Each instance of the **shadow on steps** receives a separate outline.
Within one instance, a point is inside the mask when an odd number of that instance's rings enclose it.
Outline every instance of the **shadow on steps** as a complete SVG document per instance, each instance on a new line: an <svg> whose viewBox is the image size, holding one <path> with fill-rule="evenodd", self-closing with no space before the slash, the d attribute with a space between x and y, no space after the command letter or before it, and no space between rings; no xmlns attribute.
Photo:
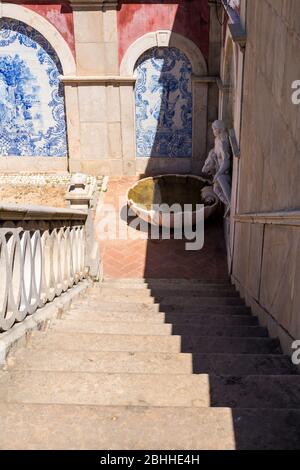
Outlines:
<svg viewBox="0 0 300 470"><path fill-rule="evenodd" d="M165 312L165 322L172 324L172 334L181 336L181 352L192 354L193 374L209 374L209 379L211 407L231 408L236 449L297 449L300 445L299 427L300 423L300 378L296 374L289 357L283 356L278 339L270 338L266 329L259 326L257 318L251 315L250 309L246 308L243 302L238 305L231 305L230 299L236 299L236 294L228 282L211 283L204 280L196 298L200 303L189 310L187 307L181 309L181 304L167 306L160 303L162 297L161 292L167 286L160 286L155 279L145 278L146 282L153 298L160 306L160 311ZM181 285L178 280L178 289L172 287L167 295L188 296L190 301L195 294L195 284L198 282L194 279ZM208 299L213 297L214 288L220 302L216 306ZM205 297L205 307L201 302L201 296ZM222 291L227 293L222 298ZM206 295L210 290L210 298Z"/></svg>

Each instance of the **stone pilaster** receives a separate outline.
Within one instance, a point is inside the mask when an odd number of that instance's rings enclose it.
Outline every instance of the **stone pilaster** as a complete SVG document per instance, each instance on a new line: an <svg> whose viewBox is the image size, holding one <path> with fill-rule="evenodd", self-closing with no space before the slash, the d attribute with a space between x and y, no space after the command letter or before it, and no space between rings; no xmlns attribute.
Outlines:
<svg viewBox="0 0 300 470"><path fill-rule="evenodd" d="M210 9L210 19L209 42L208 74L211 76L220 76L220 63L222 44L222 27L220 23L222 18L222 7L218 7L218 12L216 9L216 3L209 3ZM207 118L208 122L207 137L207 152L214 146L214 141L211 129L211 125L214 120L218 119L219 109L219 90L217 84L213 83L209 85L208 94L208 114Z"/></svg>
<svg viewBox="0 0 300 470"><path fill-rule="evenodd" d="M117 14L116 10L118 2L115 0L71 0L71 5L73 10L74 24L75 44L78 75L110 75L119 73L118 60Z"/></svg>
<svg viewBox="0 0 300 470"><path fill-rule="evenodd" d="M69 166L74 170L97 174L109 174L113 171L122 175L122 158L119 85L118 79L119 73L118 50L117 15L117 0L70 0L73 11L77 75L72 77L65 77L65 89L76 89L78 98L79 132L80 161L73 159Z"/></svg>

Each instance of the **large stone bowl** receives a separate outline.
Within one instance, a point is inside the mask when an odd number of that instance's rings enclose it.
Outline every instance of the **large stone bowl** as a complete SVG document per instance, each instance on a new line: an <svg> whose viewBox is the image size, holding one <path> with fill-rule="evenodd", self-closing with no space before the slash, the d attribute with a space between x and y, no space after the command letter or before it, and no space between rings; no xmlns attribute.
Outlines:
<svg viewBox="0 0 300 470"><path fill-rule="evenodd" d="M132 211L143 220L151 224L173 228L181 228L184 219L185 224L194 225L201 211L195 209L197 204L204 204L204 218L206 219L214 213L219 203L219 199L215 194L209 181L199 176L187 175L167 174L142 179L135 183L127 192L127 202ZM172 206L177 203L177 210L166 217L165 214L169 214L167 207ZM191 209L187 211L184 205L191 205ZM165 208L160 205L167 204ZM186 216L189 211L188 217L183 218Z"/></svg>

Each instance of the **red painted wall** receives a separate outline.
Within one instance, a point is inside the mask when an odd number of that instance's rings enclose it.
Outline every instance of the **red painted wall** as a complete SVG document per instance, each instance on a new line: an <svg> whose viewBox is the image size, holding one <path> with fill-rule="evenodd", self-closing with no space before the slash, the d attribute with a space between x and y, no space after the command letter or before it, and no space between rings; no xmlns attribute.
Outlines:
<svg viewBox="0 0 300 470"><path fill-rule="evenodd" d="M47 19L50 23L56 27L68 44L74 55L75 55L75 45L74 36L73 19L73 15L72 11L70 7L67 3L61 3L61 2L49 4L36 4L28 2L18 2L14 1L9 3L19 3L23 6L34 11L42 16Z"/></svg>
<svg viewBox="0 0 300 470"><path fill-rule="evenodd" d="M156 0L122 0L118 15L119 55L120 62L130 44L143 35L149 32L161 29L168 29L187 37L196 43L207 60L209 47L209 8L207 0L163 0L159 2Z"/></svg>

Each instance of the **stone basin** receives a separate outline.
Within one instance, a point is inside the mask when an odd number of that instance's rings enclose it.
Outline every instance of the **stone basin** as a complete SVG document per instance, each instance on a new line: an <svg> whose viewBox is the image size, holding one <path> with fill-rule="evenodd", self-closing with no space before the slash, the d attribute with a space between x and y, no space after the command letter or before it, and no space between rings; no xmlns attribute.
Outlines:
<svg viewBox="0 0 300 470"><path fill-rule="evenodd" d="M191 213L185 223L195 224L198 216L203 211L196 210L196 204L204 204L204 218L206 219L214 213L220 201L213 191L210 181L199 176L191 175L185 175L169 174L145 178L138 181L127 191L127 202L132 211L142 219L149 223L161 226L167 226L173 228L182 226L183 217L187 212ZM170 212L166 208L160 207L163 203L169 206L177 205L176 211L169 217L163 215ZM183 208L187 204L191 205L190 211Z"/></svg>

